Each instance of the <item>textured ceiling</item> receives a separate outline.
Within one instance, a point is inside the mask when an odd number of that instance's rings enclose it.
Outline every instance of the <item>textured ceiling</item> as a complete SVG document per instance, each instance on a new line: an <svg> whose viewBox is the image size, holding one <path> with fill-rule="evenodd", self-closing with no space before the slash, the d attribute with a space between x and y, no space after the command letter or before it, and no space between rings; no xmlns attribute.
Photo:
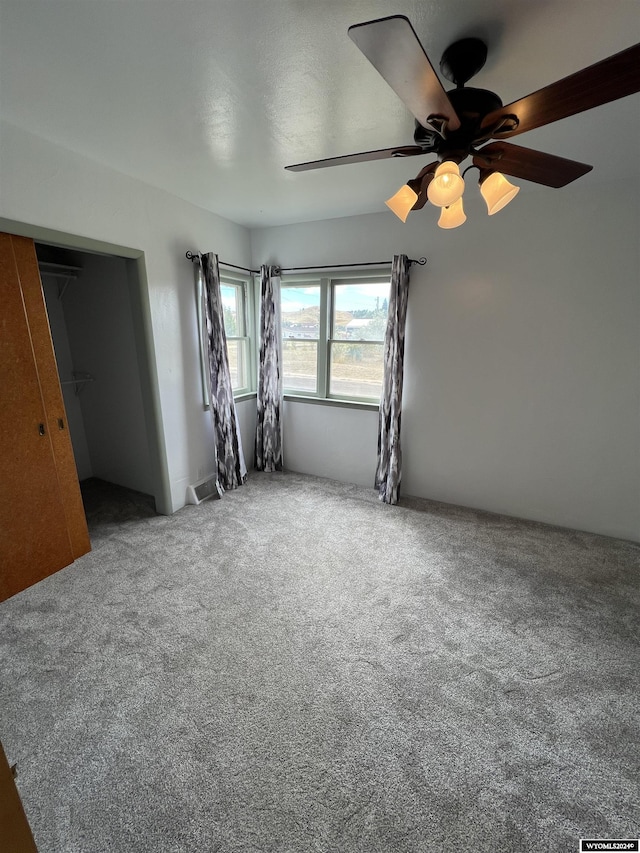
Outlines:
<svg viewBox="0 0 640 853"><path fill-rule="evenodd" d="M489 61L471 84L494 91L509 102L640 41L639 0L589 0L550 2L527 0L421 0L392 3L366 0L15 0L0 0L0 115L9 122L247 226L261 226L385 210L383 201L434 157L372 162L303 173L286 173L284 165L412 142L413 117L346 35L350 24L392 14L408 15L436 69L443 49L454 39L470 35L482 36L489 45ZM594 165L594 171L580 180L584 183L614 179L640 168L640 95L635 95L518 137L516 143Z"/></svg>

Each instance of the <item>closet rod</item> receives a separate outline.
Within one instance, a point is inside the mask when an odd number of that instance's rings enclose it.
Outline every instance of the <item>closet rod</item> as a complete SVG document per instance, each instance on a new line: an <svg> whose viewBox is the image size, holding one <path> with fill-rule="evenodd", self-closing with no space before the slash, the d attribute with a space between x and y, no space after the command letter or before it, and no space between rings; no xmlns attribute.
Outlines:
<svg viewBox="0 0 640 853"><path fill-rule="evenodd" d="M339 264L308 266L304 266L288 268L279 267L278 265L273 265L278 272L311 271L327 269L356 268L371 266L388 266L390 261L381 261L379 262L367 262L344 264ZM220 261L219 262L220 266L230 267L254 274L257 274L259 271ZM427 258L424 256L418 259L409 259L409 265L416 264L423 266L427 263ZM187 259L194 260L201 255L196 252L187 251L186 254Z"/></svg>

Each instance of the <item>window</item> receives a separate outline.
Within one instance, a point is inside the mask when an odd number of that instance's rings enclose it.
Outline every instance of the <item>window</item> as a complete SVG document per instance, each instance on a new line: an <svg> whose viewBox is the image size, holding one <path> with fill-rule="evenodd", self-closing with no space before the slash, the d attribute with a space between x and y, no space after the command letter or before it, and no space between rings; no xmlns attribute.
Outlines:
<svg viewBox="0 0 640 853"><path fill-rule="evenodd" d="M246 290L246 282L233 282L221 279L221 293L224 317L224 324L227 341L227 347L232 386L235 394L249 390L250 384L249 370L250 360L250 339L247 333Z"/></svg>
<svg viewBox="0 0 640 853"><path fill-rule="evenodd" d="M321 333L321 288L319 284L311 284L307 286L286 285L281 287L282 332L283 344L283 383L286 390L316 394L318 390L318 352Z"/></svg>
<svg viewBox="0 0 640 853"><path fill-rule="evenodd" d="M389 292L389 274L360 275L339 278L297 277L283 277L281 289L283 356L283 381L285 393L307 396L377 403L381 395L383 372L383 344L386 326Z"/></svg>
<svg viewBox="0 0 640 853"><path fill-rule="evenodd" d="M254 300L253 283L250 279L221 270L220 274L225 333L227 340L227 349L232 388L235 397L252 392L255 388L254 351L252 334L254 315ZM205 407L209 405L208 367L204 342L204 318L202 314L202 276L198 276L197 299L202 365L202 378L203 396Z"/></svg>

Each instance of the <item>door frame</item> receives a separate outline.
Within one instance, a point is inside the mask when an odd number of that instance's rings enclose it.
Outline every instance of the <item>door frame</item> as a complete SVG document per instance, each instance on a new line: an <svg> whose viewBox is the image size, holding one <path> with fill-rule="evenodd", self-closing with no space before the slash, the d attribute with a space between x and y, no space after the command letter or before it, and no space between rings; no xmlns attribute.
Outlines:
<svg viewBox="0 0 640 853"><path fill-rule="evenodd" d="M156 510L159 514L170 515L173 511L160 397L146 268L143 250L127 247L0 217L0 231L30 238L39 243L89 253L117 256L125 260L134 332L139 364L141 388L154 491Z"/></svg>

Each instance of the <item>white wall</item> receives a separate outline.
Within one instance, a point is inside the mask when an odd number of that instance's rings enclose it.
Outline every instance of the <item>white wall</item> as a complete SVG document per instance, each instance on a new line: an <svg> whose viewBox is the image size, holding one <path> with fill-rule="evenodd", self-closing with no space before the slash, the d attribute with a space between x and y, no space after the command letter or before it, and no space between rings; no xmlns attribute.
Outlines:
<svg viewBox="0 0 640 853"><path fill-rule="evenodd" d="M253 261L288 266L385 260L398 252L428 257L427 267L413 267L408 319L403 419L404 493L627 538L640 539L640 263L638 250L640 189L637 184L597 187L599 198L590 186L524 190L507 209L489 218L480 198L466 203L468 222L455 231L437 229L434 209L411 214L405 226L388 213L252 231ZM343 412L334 408L287 403L285 427L285 463L290 469L370 483L375 465L375 433L370 412Z"/></svg>
<svg viewBox="0 0 640 853"><path fill-rule="evenodd" d="M163 454L166 460L165 478L170 486L170 498L164 511L176 510L185 503L187 485L211 470L212 431L209 416L202 406L200 372L192 268L185 258L185 250L217 251L222 259L242 266L250 263L250 242L247 230L218 216L23 131L5 122L0 122L0 213L4 229L42 238L32 227L47 229L144 251L160 407ZM239 415L245 431L249 431L252 409L240 404Z"/></svg>
<svg viewBox="0 0 640 853"><path fill-rule="evenodd" d="M376 464L378 412L337 407L327 407L309 403L286 400L284 404L283 434L284 464L287 469L365 486L373 486Z"/></svg>

